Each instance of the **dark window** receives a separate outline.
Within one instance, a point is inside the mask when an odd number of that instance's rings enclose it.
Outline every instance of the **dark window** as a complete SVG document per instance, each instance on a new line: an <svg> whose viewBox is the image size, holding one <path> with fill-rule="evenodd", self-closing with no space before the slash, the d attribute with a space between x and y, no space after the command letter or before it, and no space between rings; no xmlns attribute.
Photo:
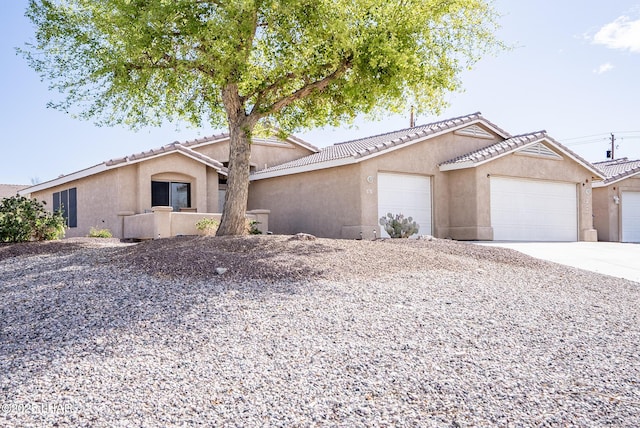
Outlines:
<svg viewBox="0 0 640 428"><path fill-rule="evenodd" d="M53 193L53 210L61 212L65 220L65 224L69 227L77 227L77 190L75 187L70 189Z"/></svg>
<svg viewBox="0 0 640 428"><path fill-rule="evenodd" d="M152 206L170 206L170 200L169 195L170 183L168 182L160 182L152 181Z"/></svg>
<svg viewBox="0 0 640 428"><path fill-rule="evenodd" d="M182 208L191 208L191 200L190 183L152 181L152 206L172 206L175 213Z"/></svg>

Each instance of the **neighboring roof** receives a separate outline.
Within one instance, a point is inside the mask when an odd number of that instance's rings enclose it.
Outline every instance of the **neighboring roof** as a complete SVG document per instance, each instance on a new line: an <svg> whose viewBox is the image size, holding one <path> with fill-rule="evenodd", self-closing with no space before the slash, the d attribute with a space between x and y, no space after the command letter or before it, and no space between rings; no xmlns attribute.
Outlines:
<svg viewBox="0 0 640 428"><path fill-rule="evenodd" d="M17 192L25 188L30 187L26 185L0 184L0 185L0 199L10 197L16 196Z"/></svg>
<svg viewBox="0 0 640 428"><path fill-rule="evenodd" d="M480 111L472 114L396 131L365 138L339 143L323 148L317 153L295 160L258 171L252 175L252 179L259 179L308 171L359 162L364 159L406 146L476 123L481 123L485 126L504 138L509 138L510 134L483 118Z"/></svg>
<svg viewBox="0 0 640 428"><path fill-rule="evenodd" d="M606 178L598 187L609 185L627 178L629 178L640 173L640 160L630 160L626 157L620 159L597 162L593 165L600 170Z"/></svg>
<svg viewBox="0 0 640 428"><path fill-rule="evenodd" d="M543 142L548 144L580 164L593 173L595 177L604 179L604 175L590 163L566 147L549 136L545 130L514 136L502 141L444 162L439 165L441 171L469 168L478 166L501 157L524 149L530 146Z"/></svg>

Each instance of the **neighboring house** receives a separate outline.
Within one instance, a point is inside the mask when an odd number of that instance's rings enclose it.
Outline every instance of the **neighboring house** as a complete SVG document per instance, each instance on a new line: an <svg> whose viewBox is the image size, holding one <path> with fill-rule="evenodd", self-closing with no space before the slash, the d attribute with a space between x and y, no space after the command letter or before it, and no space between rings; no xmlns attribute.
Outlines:
<svg viewBox="0 0 640 428"><path fill-rule="evenodd" d="M640 242L640 160L630 160L626 158L599 162L594 164L606 176L605 180L594 185L593 194L594 225L598 231L599 239L603 241L618 242Z"/></svg>
<svg viewBox="0 0 640 428"><path fill-rule="evenodd" d="M148 238L176 234L178 229L168 229L160 234L150 226L149 219L154 207L170 206L173 212L190 213L220 213L224 201L229 151L229 134L224 134L180 143L176 142L157 149L109 161L21 190L21 194L43 200L54 210L62 209L68 226L66 237L86 236L92 227L110 229L115 237L126 238ZM298 139L255 138L252 145L251 168L257 170L315 153L318 149ZM192 216L189 220L193 229L196 220L202 217ZM159 211L158 215L170 215Z"/></svg>
<svg viewBox="0 0 640 428"><path fill-rule="evenodd" d="M0 199L12 197L17 195L19 191L28 187L27 185L20 185L4 184L0 184Z"/></svg>
<svg viewBox="0 0 640 428"><path fill-rule="evenodd" d="M377 222L388 212L413 217L420 225L419 234L460 240L597 241L597 235L592 223L591 191L593 182L604 178L596 168L542 131L514 137L476 113L470 115L330 146L308 156L255 172L251 177L249 208L265 208L271 211L269 225L272 232L286 234L305 232L325 237L355 239L386 235Z"/></svg>

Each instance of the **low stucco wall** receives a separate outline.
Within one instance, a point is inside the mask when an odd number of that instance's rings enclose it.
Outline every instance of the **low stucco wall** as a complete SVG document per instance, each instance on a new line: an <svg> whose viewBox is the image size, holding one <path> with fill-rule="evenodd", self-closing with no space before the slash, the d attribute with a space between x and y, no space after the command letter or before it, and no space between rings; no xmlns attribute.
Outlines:
<svg viewBox="0 0 640 428"><path fill-rule="evenodd" d="M153 213L148 213L144 214L123 216L123 239L153 239Z"/></svg>
<svg viewBox="0 0 640 428"><path fill-rule="evenodd" d="M182 235L204 235L204 232L197 229L196 224L199 221L206 218L213 219L220 221L222 214L218 213L202 213L180 212L172 212L172 207L152 207L152 213L125 216L123 220L124 228L124 239L157 239ZM264 234L268 233L269 221L268 223L269 210L255 210L246 212L246 218L251 221L257 221L256 228Z"/></svg>

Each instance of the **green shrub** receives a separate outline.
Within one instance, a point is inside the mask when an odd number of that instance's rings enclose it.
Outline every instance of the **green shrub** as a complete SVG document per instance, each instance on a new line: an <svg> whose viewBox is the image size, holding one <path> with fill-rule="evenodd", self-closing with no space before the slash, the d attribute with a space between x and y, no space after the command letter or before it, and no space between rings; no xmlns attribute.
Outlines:
<svg viewBox="0 0 640 428"><path fill-rule="evenodd" d="M23 196L15 196L8 198L3 198L0 202L0 242L22 242L34 240L49 240L58 239L64 236L65 230L65 220L60 212L50 213L44 207L45 202L27 198Z"/></svg>
<svg viewBox="0 0 640 428"><path fill-rule="evenodd" d="M410 217L405 218L403 214L396 214L395 216L389 212L386 217L381 217L379 221L380 224L389 235L392 238L407 238L419 231L419 225Z"/></svg>
<svg viewBox="0 0 640 428"><path fill-rule="evenodd" d="M215 235L216 232L219 226L219 221L215 219L209 218L203 218L195 224L197 229L202 232L206 235Z"/></svg>
<svg viewBox="0 0 640 428"><path fill-rule="evenodd" d="M253 220L246 219L246 232L249 234L253 235L262 234L262 232L258 229L257 225L261 223L260 222Z"/></svg>
<svg viewBox="0 0 640 428"><path fill-rule="evenodd" d="M88 236L92 238L112 238L113 236L110 230L105 228L106 229L99 229L92 227L91 228Z"/></svg>

